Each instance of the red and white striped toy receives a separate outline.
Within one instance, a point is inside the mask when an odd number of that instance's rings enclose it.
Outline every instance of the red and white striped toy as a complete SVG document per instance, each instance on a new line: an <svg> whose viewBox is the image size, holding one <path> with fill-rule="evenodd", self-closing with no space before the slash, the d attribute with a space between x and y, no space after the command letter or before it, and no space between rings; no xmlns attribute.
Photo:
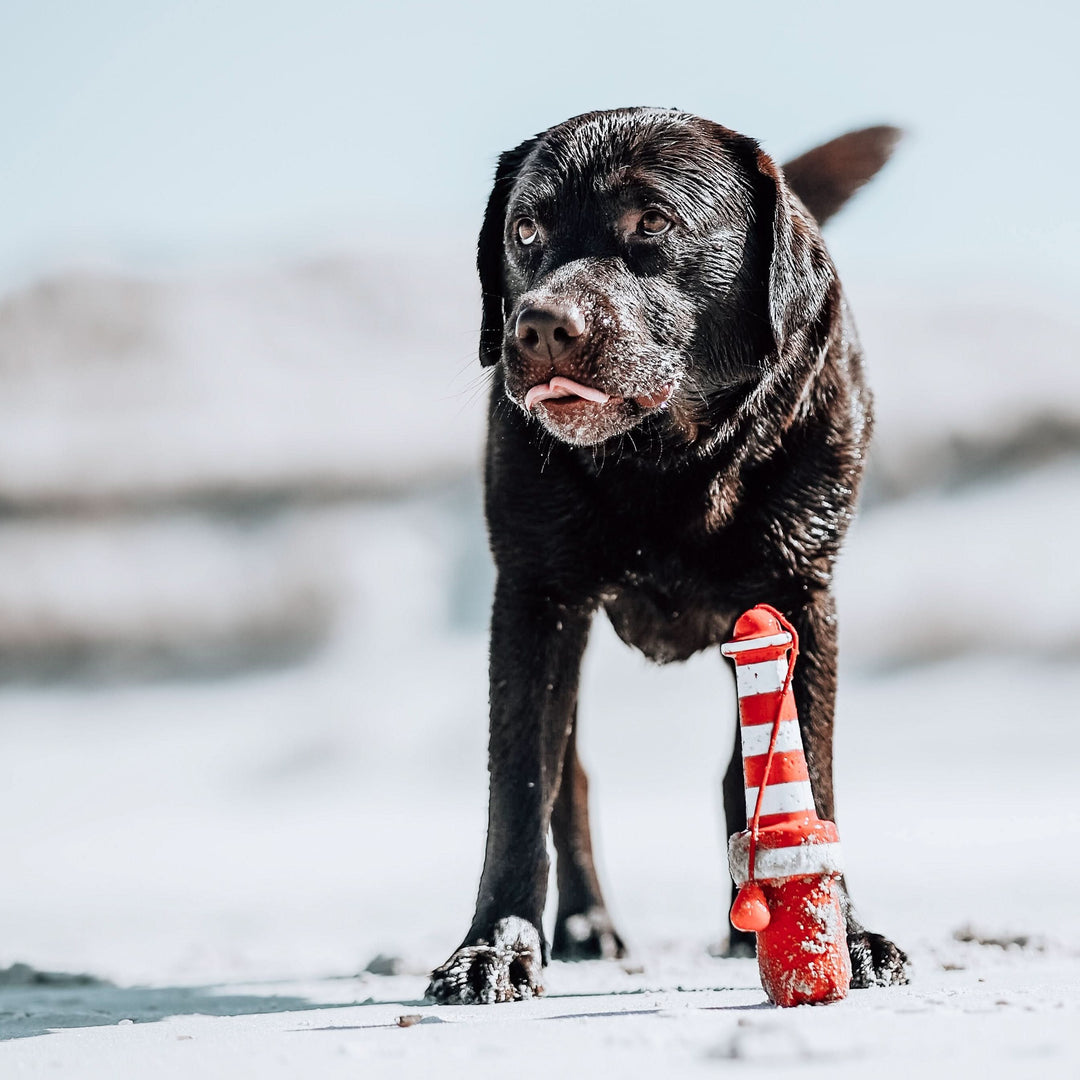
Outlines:
<svg viewBox="0 0 1080 1080"><path fill-rule="evenodd" d="M843 868L836 824L817 817L791 684L799 644L794 629L776 609L760 604L738 618L733 640L721 646L723 654L735 660L748 828L730 837L729 868L739 891L731 911L731 922L740 930L757 932L757 952L762 983L770 1000L781 1006L829 1002L845 998L852 975L838 881Z"/></svg>

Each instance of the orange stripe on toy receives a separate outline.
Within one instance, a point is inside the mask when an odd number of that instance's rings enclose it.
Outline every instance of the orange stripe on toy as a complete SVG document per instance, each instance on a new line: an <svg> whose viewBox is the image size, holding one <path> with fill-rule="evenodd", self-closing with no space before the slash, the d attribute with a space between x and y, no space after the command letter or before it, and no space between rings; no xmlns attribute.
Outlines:
<svg viewBox="0 0 1080 1080"><path fill-rule="evenodd" d="M740 699L740 719L743 727L766 724L772 725L776 718L777 704L780 699L779 693L744 697ZM797 713L794 697L790 692L783 697L780 713L781 721L796 719Z"/></svg>
<svg viewBox="0 0 1080 1080"><path fill-rule="evenodd" d="M813 806L810 806L800 812L790 813L761 814L759 821L759 827L763 830L768 828L780 826L787 827L793 824L803 824L807 830L814 829L820 821ZM788 842L791 847L805 842L805 838L792 837Z"/></svg>
<svg viewBox="0 0 1080 1080"><path fill-rule="evenodd" d="M797 750L774 754L768 780L770 785L809 780L808 768L803 750L800 746ZM763 754L744 758L744 773L746 788L757 788L762 782L768 754Z"/></svg>

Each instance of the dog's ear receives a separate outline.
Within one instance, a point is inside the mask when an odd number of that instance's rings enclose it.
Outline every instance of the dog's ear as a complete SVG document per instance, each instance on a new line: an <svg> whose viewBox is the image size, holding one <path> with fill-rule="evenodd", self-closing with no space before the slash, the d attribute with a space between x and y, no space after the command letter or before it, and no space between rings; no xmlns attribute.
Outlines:
<svg viewBox="0 0 1080 1080"><path fill-rule="evenodd" d="M500 361L505 319L510 313L504 297L504 235L509 196L521 165L539 140L533 138L500 155L493 186L488 201L479 236L477 262L482 295L482 318L479 346L479 356L482 366L491 366Z"/></svg>
<svg viewBox="0 0 1080 1080"><path fill-rule="evenodd" d="M855 193L883 167L903 133L896 127L880 125L846 133L803 154L783 165L783 173L791 190L795 192L821 226L833 216Z"/></svg>
<svg viewBox="0 0 1080 1080"><path fill-rule="evenodd" d="M755 154L756 225L759 249L763 256L768 252L768 278L766 288L767 315L777 356L783 356L793 344L795 336L802 336L819 321L836 280L836 274L815 223L806 215L799 200L792 195L779 168L765 152L758 148Z"/></svg>

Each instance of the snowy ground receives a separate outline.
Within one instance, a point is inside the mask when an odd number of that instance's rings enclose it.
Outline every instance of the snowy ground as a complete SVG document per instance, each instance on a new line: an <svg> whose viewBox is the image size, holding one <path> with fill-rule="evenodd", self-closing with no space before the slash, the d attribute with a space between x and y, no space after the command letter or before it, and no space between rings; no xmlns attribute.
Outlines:
<svg viewBox="0 0 1080 1080"><path fill-rule="evenodd" d="M551 966L545 1001L500 1007L440 1009L421 1004L426 969L444 958L465 928L478 872L483 827L482 640L471 638L440 650L424 642L391 672L386 654L216 685L5 694L6 779L2 792L5 954L45 971L87 973L111 983L43 985L16 968L0 988L1 1075L235 1077L464 1074L478 1064L511 1063L521 1076L602 1066L638 1076L705 1074L732 1065L825 1075L947 1073L1075 1075L1080 1063L1080 937L1075 918L1080 817L1064 798L1076 769L1067 745L1080 676L1072 666L1007 664L970 659L845 684L839 746L841 821L855 892L871 925L895 935L916 961L911 987L854 993L844 1005L781 1014L765 1005L753 962L714 959L726 893L716 812L716 779L729 728L730 687L716 660L658 672L640 665L605 632L598 634L585 688L584 751L592 768L601 858L614 913L635 950L632 962ZM379 953L397 958L400 975L356 974ZM1027 715L1041 736L1015 751L1015 733ZM657 700L666 702L664 728L646 722ZM886 747L896 756L886 775L873 768ZM401 1031L400 1016L420 1017L419 1025Z"/></svg>
<svg viewBox="0 0 1080 1080"><path fill-rule="evenodd" d="M363 471L367 452L415 414L426 424L440 413L400 369L385 377L383 405L353 431L339 395L374 408L336 364L349 326L338 327L316 372L340 371L273 437L304 377L288 367L306 348L286 334L258 420L229 429L245 390L239 375L179 362L169 377L188 403L158 399L138 341L157 340L145 327L101 348L100 363L130 365L110 397L119 428L90 408L66 452L35 456L32 439L78 414L81 395L56 374L72 343L42 349L32 304L65 304L60 286L12 303L0 323L4 410L38 409L4 430L0 546L0 598L0 1076L133 1077L453 1076L506 1067L518 1075L708 1075L745 1066L757 1075L1076 1076L1080 1071L1080 877L1074 706L1080 691L1080 574L1073 556L1080 506L1075 379L1064 355L1032 381L986 358L1012 332L994 323L988 348L912 354L915 384L936 366L990 364L954 421L937 394L921 395L892 370L878 372L882 416L877 478L839 574L843 667L837 741L839 816L853 891L868 925L895 938L915 960L910 987L854 993L841 1005L781 1012L766 1006L753 962L715 959L728 897L717 791L734 723L733 682L718 656L663 670L647 666L598 622L584 674L581 748L590 771L600 866L614 918L634 952L630 962L550 966L544 1000L492 1008L437 1009L420 1003L428 968L444 959L465 931L479 874L485 814L485 612L490 589L474 478L476 406L454 405L461 429L412 447L399 475ZM213 337L207 299L164 292L147 307L153 327L164 309L200 343ZM866 305L865 338L926 332L965 342L976 315L891 324ZM282 292L336 325L351 303L337 278L329 294ZM264 310L240 291L228 301L237 312ZM197 413L209 424L202 443L187 425ZM198 412L204 395L223 401L220 414ZM363 973L378 955L396 975ZM248 340L235 354L251 365L259 349ZM87 505L84 471L98 478ZM417 346L421 371L435 362Z"/></svg>
<svg viewBox="0 0 1080 1080"><path fill-rule="evenodd" d="M160 1021L60 1031L45 1038L14 1040L3 1047L5 1075L143 1077L239 1077L470 1076L503 1069L522 1077L594 1075L599 1069L627 1077L744 1075L785 1077L944 1076L1076 1076L1076 961L975 958L958 951L959 960L975 959L977 970L936 971L931 984L860 994L830 1008L777 1011L763 1004L753 961L702 962L658 954L643 976L616 971L552 969L548 997L499 1009L429 1007L417 1000L423 980L416 977L375 978L349 983L308 982L214 988L183 997L178 993L100 994L118 1015L126 1009L141 1014L158 1004L168 1016Z"/></svg>

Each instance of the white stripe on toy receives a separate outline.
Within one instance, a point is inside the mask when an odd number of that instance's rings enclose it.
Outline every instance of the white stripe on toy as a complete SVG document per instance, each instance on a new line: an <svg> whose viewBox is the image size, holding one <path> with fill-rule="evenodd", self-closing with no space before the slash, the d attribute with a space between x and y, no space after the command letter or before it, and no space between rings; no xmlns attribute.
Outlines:
<svg viewBox="0 0 1080 1080"><path fill-rule="evenodd" d="M755 877L761 880L787 878L796 876L833 873L840 874L845 872L840 842L831 842L772 848L758 848L755 859ZM736 886L742 886L748 879L748 865L749 833L740 833L731 838L728 855L729 870Z"/></svg>
<svg viewBox="0 0 1080 1080"><path fill-rule="evenodd" d="M758 663L741 664L736 667L737 691L740 698L778 692L782 689L787 674L788 662L785 656Z"/></svg>
<svg viewBox="0 0 1080 1080"><path fill-rule="evenodd" d="M774 814L816 810L809 780L777 784L770 783L766 786L761 811L762 817ZM753 817L757 802L759 787L745 789L746 809L748 820Z"/></svg>
<svg viewBox="0 0 1080 1080"><path fill-rule="evenodd" d="M768 753L773 728L771 724L756 724L741 726L742 754L744 759ZM798 720L793 719L780 722L776 740L775 753L781 753L804 750Z"/></svg>

